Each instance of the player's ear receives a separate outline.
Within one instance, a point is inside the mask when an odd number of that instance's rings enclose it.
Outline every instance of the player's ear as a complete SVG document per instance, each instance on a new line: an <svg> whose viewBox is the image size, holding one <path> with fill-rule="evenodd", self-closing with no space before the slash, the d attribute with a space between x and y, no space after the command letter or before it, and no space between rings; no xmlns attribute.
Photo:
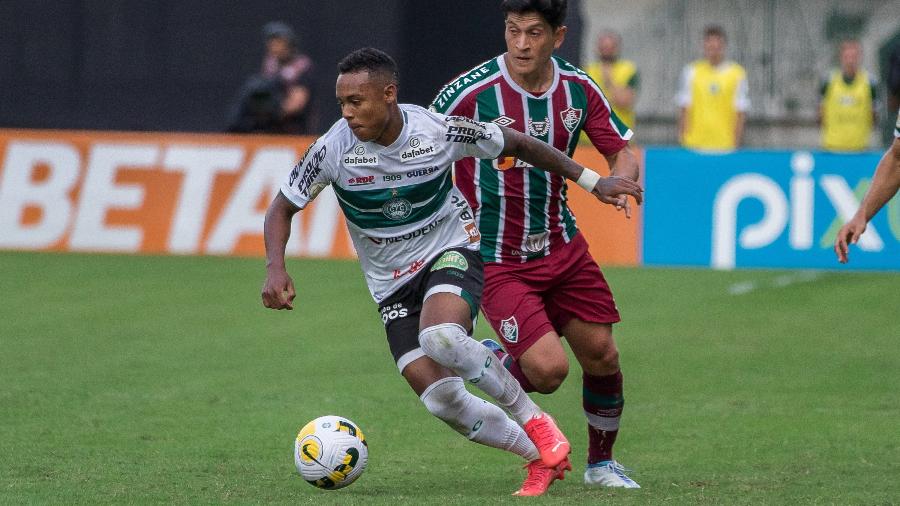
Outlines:
<svg viewBox="0 0 900 506"><path fill-rule="evenodd" d="M397 95L398 91L397 84L392 82L387 84L384 89L384 97L386 102L393 103L397 103Z"/></svg>
<svg viewBox="0 0 900 506"><path fill-rule="evenodd" d="M554 32L554 49L559 49L564 41L567 30L567 26L563 25L557 28Z"/></svg>

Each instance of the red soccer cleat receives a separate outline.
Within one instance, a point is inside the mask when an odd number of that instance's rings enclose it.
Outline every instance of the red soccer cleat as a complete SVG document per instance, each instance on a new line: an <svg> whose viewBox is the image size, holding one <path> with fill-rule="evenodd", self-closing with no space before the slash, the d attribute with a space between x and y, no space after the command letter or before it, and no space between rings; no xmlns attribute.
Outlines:
<svg viewBox="0 0 900 506"><path fill-rule="evenodd" d="M552 417L546 413L542 413L529 420L523 427L526 433L538 449L541 459L546 466L550 467L554 467L564 461L570 452L570 444L565 436L558 427Z"/></svg>
<svg viewBox="0 0 900 506"><path fill-rule="evenodd" d="M540 459L530 462L525 466L528 470L527 476L521 488L512 495L518 496L538 496L545 493L554 480L564 480L564 473L572 469L571 465L567 457L555 467L548 467Z"/></svg>

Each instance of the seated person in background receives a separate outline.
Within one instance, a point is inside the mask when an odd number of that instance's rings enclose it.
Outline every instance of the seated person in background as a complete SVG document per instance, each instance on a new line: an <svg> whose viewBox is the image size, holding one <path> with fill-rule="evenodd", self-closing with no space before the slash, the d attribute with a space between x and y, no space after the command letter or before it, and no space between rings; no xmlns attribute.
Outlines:
<svg viewBox="0 0 900 506"><path fill-rule="evenodd" d="M309 134L314 131L310 105L312 95L309 81L313 60L297 51L294 31L285 23L276 21L266 24L263 30L266 43L266 53L260 74L252 76L244 85L230 116L228 132L255 133Z"/></svg>

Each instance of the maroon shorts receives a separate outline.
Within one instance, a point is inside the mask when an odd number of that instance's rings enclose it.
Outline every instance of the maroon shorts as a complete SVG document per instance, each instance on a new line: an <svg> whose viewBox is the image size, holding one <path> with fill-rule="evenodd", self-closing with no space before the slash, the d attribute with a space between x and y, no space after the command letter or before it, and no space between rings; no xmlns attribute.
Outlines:
<svg viewBox="0 0 900 506"><path fill-rule="evenodd" d="M551 331L562 334L561 330L572 318L594 323L614 323L621 320L611 291L600 269L589 253L587 243L580 232L564 247L548 256L523 263L486 263L484 269L485 283L481 305L482 311L510 354L516 359L541 337Z"/></svg>

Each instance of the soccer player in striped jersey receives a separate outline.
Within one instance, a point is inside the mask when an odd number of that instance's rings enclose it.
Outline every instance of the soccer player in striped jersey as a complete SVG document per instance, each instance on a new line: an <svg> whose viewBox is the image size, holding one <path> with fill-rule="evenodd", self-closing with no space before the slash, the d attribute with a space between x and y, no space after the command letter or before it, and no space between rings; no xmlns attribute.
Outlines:
<svg viewBox="0 0 900 506"><path fill-rule="evenodd" d="M834 248L839 261L845 264L849 259L849 245L856 243L867 228L867 224L872 218L900 189L900 112L899 110L897 120L894 130L894 140L877 165L871 185L867 191L858 209L849 222L842 226L837 235Z"/></svg>
<svg viewBox="0 0 900 506"><path fill-rule="evenodd" d="M470 337L482 294L483 276L479 234L470 206L450 181L451 164L464 157L518 156L580 183L600 200L611 204L625 192L640 200L641 190L636 182L617 177L603 178L542 143L510 129L461 117L448 117L413 105L397 103L398 78L395 61L379 50L367 48L350 53L339 65L336 95L343 117L309 148L300 163L289 173L267 212L264 229L268 274L261 295L265 306L274 309L292 309L296 289L285 267L284 255L293 216L315 198L325 186L331 185L343 212L372 297L378 304L390 348L398 369L431 413L474 442L513 452L527 460L528 475L517 495L541 495L572 466L568 462L569 443L550 416L540 410L491 352ZM464 380L476 385L510 413L511 420L498 405L483 401L466 390Z"/></svg>
<svg viewBox="0 0 900 506"><path fill-rule="evenodd" d="M499 160L466 158L455 163L455 182L472 206L482 235L481 254L485 262L485 289L481 309L502 341L505 351L493 340L485 340L527 391L554 392L568 375L569 363L559 336L565 336L583 370L583 409L588 421L589 448L585 482L600 486L639 488L612 455L624 402L617 348L612 335L612 324L620 320L613 296L582 235L567 204L568 188L565 179L510 156ZM637 181L639 172L636 158L627 145L633 132L619 120L598 85L582 70L552 54L564 41L566 0L504 0L506 52L465 72L441 89L431 106L436 112L467 117L512 128L549 144L572 156L582 130L608 161L613 174ZM623 194L614 203L630 217L630 203Z"/></svg>

